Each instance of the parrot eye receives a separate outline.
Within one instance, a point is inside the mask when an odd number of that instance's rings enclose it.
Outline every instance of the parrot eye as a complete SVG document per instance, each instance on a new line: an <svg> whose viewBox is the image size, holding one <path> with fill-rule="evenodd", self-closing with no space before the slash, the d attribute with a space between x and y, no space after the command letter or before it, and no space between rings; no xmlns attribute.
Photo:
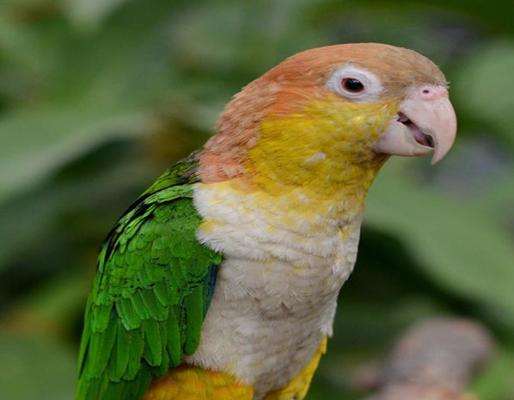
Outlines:
<svg viewBox="0 0 514 400"><path fill-rule="evenodd" d="M347 91L353 93L358 93L363 91L364 90L364 86L360 80L353 78L343 78L342 81L342 87Z"/></svg>
<svg viewBox="0 0 514 400"><path fill-rule="evenodd" d="M369 102L377 100L382 90L382 85L380 79L373 73L363 68L349 64L334 72L326 84L327 88L332 91L348 100L355 102Z"/></svg>

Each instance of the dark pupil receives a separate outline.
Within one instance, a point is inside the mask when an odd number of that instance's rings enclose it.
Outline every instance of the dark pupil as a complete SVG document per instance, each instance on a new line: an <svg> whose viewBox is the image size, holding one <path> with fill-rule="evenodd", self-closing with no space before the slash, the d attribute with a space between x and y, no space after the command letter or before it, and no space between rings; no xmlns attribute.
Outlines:
<svg viewBox="0 0 514 400"><path fill-rule="evenodd" d="M343 80L343 87L350 92L361 92L364 88L363 84L358 80L353 78L346 78L344 79Z"/></svg>

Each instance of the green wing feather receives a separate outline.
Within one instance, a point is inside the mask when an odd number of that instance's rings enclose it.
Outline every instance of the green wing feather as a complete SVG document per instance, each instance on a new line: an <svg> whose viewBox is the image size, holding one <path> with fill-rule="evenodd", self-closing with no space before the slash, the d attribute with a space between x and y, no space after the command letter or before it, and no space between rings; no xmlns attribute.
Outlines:
<svg viewBox="0 0 514 400"><path fill-rule="evenodd" d="M192 203L192 185L195 181L196 159L194 155L166 172L130 207L111 232L100 252L97 272L87 305L79 358L79 377L77 400L135 400L141 398L152 380L180 363L184 355L192 354L198 346L202 323L212 296L217 267L221 262L221 255L197 242L195 234L201 220Z"/></svg>

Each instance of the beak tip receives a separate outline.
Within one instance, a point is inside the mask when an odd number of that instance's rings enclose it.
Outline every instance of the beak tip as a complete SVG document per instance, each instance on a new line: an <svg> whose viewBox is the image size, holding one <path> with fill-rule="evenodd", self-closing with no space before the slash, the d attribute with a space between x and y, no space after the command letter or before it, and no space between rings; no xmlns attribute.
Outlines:
<svg viewBox="0 0 514 400"><path fill-rule="evenodd" d="M434 152L434 154L433 155L430 163L432 166L438 163L442 158L441 156L440 158L440 155Z"/></svg>
<svg viewBox="0 0 514 400"><path fill-rule="evenodd" d="M434 165L441 161L446 155L450 149L450 147L449 146L447 150L442 152L437 150L437 148L435 149L431 160L431 165Z"/></svg>

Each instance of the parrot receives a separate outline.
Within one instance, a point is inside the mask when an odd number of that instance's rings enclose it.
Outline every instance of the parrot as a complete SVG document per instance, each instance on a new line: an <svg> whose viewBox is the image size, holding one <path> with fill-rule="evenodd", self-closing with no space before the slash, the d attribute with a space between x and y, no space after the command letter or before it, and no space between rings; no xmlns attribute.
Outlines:
<svg viewBox="0 0 514 400"><path fill-rule="evenodd" d="M214 134L203 147L166 170L126 211L111 230L99 252L96 272L86 306L78 359L77 400L303 400L332 333L339 291L354 269L367 192L380 169L391 156L422 156L430 153L432 164L441 160L451 149L457 132L457 117L449 99L447 79L436 64L414 50L378 43L347 43L308 49L291 56L251 82L228 102L218 119Z"/></svg>

